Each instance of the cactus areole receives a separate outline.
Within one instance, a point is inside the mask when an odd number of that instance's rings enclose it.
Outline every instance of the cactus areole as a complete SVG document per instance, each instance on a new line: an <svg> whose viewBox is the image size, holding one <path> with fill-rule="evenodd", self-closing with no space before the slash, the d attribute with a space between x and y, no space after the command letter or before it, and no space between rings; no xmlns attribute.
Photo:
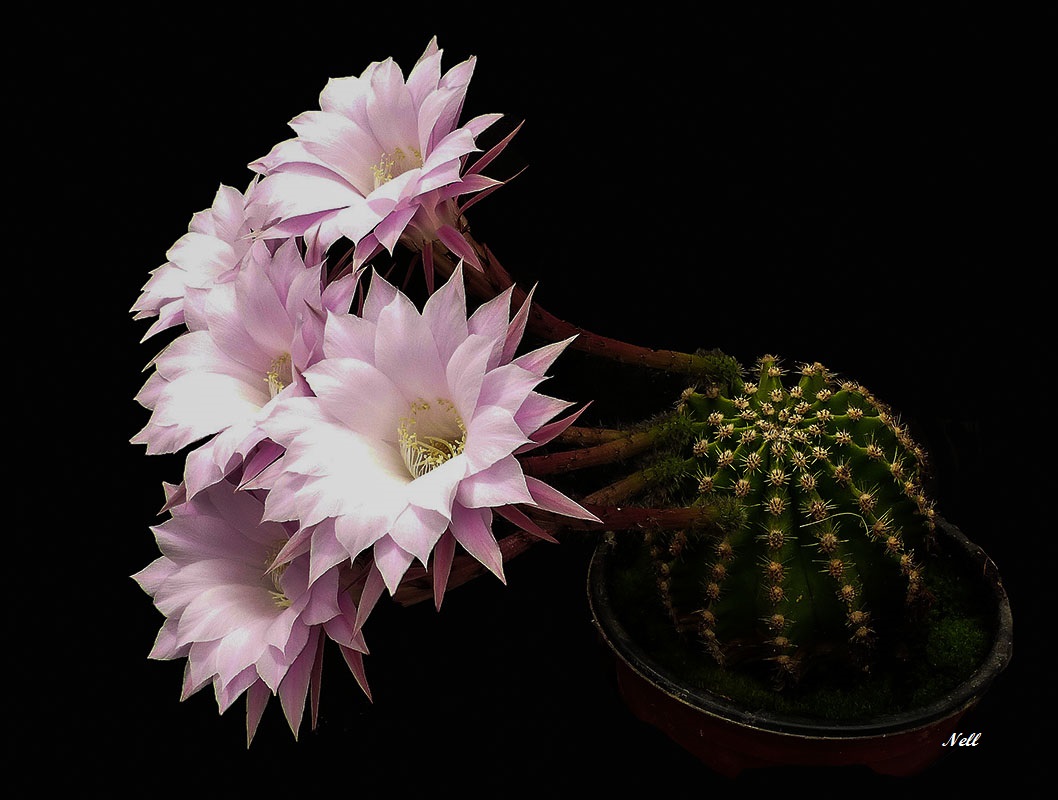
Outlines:
<svg viewBox="0 0 1058 800"><path fill-rule="evenodd" d="M680 398L673 435L655 457L664 465L666 502L686 505L712 504L724 508L719 528L647 531L646 537L661 601L678 630L698 640L705 651L721 665L754 664L770 672L779 688L797 680L814 665L869 670L874 652L885 645L889 618L914 619L932 600L924 582L924 559L935 533L936 513L922 486L927 457L892 411L860 384L842 380L816 362L787 373L773 355L760 358L752 381L735 380L732 393L687 391Z"/></svg>

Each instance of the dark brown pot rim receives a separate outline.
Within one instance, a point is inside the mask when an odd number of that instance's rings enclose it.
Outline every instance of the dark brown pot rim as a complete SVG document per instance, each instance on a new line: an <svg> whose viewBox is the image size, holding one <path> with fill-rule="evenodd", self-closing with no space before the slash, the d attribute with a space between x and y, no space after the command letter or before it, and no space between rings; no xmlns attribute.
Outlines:
<svg viewBox="0 0 1058 800"><path fill-rule="evenodd" d="M597 548L591 561L588 578L588 599L596 627L609 648L637 675L671 698L701 712L744 728L810 739L842 739L880 736L922 728L962 713L972 706L1006 667L1012 656L1012 618L1009 600L995 564L982 548L972 542L956 527L942 518L937 519L941 533L965 559L971 574L978 575L992 593L995 601L996 632L990 652L976 671L953 691L925 706L907 711L850 722L822 720L749 709L719 695L680 684L669 675L664 666L639 646L613 613L609 586L610 544L604 543Z"/></svg>

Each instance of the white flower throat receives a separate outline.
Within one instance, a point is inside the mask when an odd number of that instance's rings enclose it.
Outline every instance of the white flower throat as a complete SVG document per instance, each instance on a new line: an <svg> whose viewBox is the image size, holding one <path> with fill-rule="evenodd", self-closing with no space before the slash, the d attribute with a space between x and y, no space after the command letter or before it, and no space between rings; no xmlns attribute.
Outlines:
<svg viewBox="0 0 1058 800"><path fill-rule="evenodd" d="M408 416L400 419L398 427L399 448L405 464L413 478L417 478L464 452L467 433L465 424L452 403L443 399L437 399L433 404L420 400L412 404Z"/></svg>
<svg viewBox="0 0 1058 800"><path fill-rule="evenodd" d="M287 567L287 563L271 569L285 542L279 541L269 548L266 563L266 576L270 577L271 587L269 593L276 607L282 609L289 608L292 603L283 590L281 583L282 576Z"/></svg>
<svg viewBox="0 0 1058 800"><path fill-rule="evenodd" d="M378 164L371 167L374 178L374 188L377 188L397 176L413 168L418 168L424 164L420 150L416 148L410 148L410 155L398 146L392 154L383 153Z"/></svg>
<svg viewBox="0 0 1058 800"><path fill-rule="evenodd" d="M293 374L291 357L289 353L284 353L273 360L265 376L265 380L268 386L270 397L273 398L293 381Z"/></svg>

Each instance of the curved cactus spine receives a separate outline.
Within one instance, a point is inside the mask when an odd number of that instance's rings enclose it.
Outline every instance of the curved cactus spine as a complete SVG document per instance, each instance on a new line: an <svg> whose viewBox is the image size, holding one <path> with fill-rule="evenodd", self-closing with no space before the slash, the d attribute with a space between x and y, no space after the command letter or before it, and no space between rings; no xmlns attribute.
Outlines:
<svg viewBox="0 0 1058 800"><path fill-rule="evenodd" d="M739 521L721 537L706 531L656 532L649 537L663 602L679 629L695 633L718 662L761 661L773 664L779 678L797 678L816 657L847 659L866 669L872 647L885 633L878 620L898 606L914 606L927 600L917 553L927 546L935 526L935 513L920 483L926 468L925 454L891 410L856 382L841 382L819 363L803 365L793 386L785 388L779 359L768 355L759 360L757 382L736 382L733 396L685 391L678 407L688 434L679 449L685 472L676 498L691 506L733 501L740 508Z"/></svg>

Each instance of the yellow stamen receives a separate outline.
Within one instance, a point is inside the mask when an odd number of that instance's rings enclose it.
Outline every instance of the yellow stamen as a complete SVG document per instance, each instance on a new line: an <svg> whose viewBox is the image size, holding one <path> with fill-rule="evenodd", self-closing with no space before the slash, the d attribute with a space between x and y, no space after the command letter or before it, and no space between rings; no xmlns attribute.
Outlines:
<svg viewBox="0 0 1058 800"><path fill-rule="evenodd" d="M411 159L400 147L396 147L392 154L384 153L380 156L378 164L372 166L371 170L374 177L374 188L377 188L397 176L412 168L422 167L423 163L421 152L418 148L409 148L412 155Z"/></svg>
<svg viewBox="0 0 1058 800"><path fill-rule="evenodd" d="M274 359L265 375L265 380L269 388L270 397L274 397L286 387L293 379L291 357L289 353L285 353Z"/></svg>
<svg viewBox="0 0 1058 800"><path fill-rule="evenodd" d="M278 608L289 608L292 602L285 594L282 588L281 581L282 576L288 565L284 564L270 570L275 560L282 548L285 542L278 542L269 549L265 565L266 573L271 580L274 589L268 591L275 604Z"/></svg>
<svg viewBox="0 0 1058 800"><path fill-rule="evenodd" d="M416 479L460 454L464 451L467 433L465 425L452 403L448 400L438 399L434 406L422 400L412 404L409 416L400 419L398 427L398 439L401 454L410 474ZM432 433L421 433L419 427L422 422Z"/></svg>

